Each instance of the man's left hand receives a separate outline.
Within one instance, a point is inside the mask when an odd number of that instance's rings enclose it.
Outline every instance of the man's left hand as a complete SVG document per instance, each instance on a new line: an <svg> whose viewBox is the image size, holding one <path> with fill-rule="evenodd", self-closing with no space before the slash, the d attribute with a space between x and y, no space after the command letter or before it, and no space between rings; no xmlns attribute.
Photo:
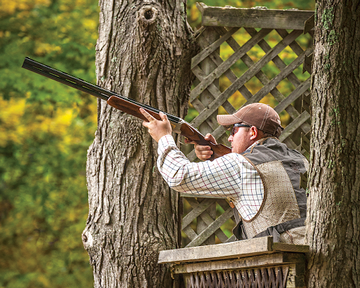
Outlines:
<svg viewBox="0 0 360 288"><path fill-rule="evenodd" d="M165 114L161 112L159 114L161 120L156 119L142 108L140 108L140 112L145 116L148 121L144 121L142 125L149 129L148 130L148 131L152 138L157 142L161 139L160 138L166 135L171 135L172 131L171 125L170 122Z"/></svg>

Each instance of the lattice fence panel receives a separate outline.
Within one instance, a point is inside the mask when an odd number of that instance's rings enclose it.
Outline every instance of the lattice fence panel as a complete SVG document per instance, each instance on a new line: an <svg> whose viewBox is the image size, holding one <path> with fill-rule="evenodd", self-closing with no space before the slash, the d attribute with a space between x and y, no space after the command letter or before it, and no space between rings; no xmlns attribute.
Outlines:
<svg viewBox="0 0 360 288"><path fill-rule="evenodd" d="M310 82L312 46L311 18L314 12L269 10L244 9L208 7L200 3L199 8L203 15L203 24L208 25L198 31L197 41L202 49L192 60L192 71L196 77L190 96L190 102L199 114L190 123L204 134L211 132L220 143L229 144L227 141L228 135L225 128L217 124L216 117L217 113L225 113L232 114L241 107L251 103L263 101L270 104L282 117L285 128L279 139L291 148L298 150L307 156L309 151L310 121ZM183 224L183 231L190 240L188 245L193 246L208 244L214 241L214 235L218 236L218 241L224 242L233 240L221 236L216 217L210 215L208 210L204 210L210 218L205 219L192 197L192 210L183 218L183 223L187 224L198 218L201 224L199 232ZM225 212L218 218L231 218L232 214L228 204L221 203ZM197 204L203 208L204 203L219 203L219 199L215 200L208 199L201 202ZM192 150L187 156L192 161L197 158ZM239 17L248 26L238 26ZM225 24L222 26L216 26L220 22ZM301 18L299 23L294 20Z"/></svg>
<svg viewBox="0 0 360 288"><path fill-rule="evenodd" d="M182 230L186 235L187 244L186 247L200 246L206 244L215 244L215 239L222 243L233 241L235 240L234 236L228 237L221 227L229 221L234 225L233 217L233 213L232 209L224 199L200 198L184 197L184 199L191 207L191 211L185 215L182 221ZM224 212L220 215L216 215L217 210L221 210ZM220 206L216 209L216 205Z"/></svg>

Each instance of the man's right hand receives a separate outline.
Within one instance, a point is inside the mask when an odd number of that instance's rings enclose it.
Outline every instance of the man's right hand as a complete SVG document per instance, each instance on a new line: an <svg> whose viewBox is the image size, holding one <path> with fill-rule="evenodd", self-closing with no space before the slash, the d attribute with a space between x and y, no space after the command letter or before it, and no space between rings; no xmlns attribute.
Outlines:
<svg viewBox="0 0 360 288"><path fill-rule="evenodd" d="M204 161L210 159L213 153L210 146L201 145L197 144L194 142L187 142L186 140L186 143L194 144L195 151L196 155L200 160ZM217 144L216 140L212 135L208 133L204 138L206 140L211 142Z"/></svg>

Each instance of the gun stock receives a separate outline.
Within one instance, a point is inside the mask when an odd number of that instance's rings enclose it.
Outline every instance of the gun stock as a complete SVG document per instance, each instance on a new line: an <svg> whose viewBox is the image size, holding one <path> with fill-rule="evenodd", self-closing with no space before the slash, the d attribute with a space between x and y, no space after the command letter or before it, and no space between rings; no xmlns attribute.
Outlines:
<svg viewBox="0 0 360 288"><path fill-rule="evenodd" d="M104 100L111 106L126 113L146 121L148 120L143 116L139 110L141 107L155 118L160 120L159 113L162 111L148 105L142 104L132 99L124 97L112 91L100 87L100 86L92 84L61 71L55 69L47 65L38 62L30 58L26 57L23 63L22 67L28 70L56 81ZM165 112L163 112L167 116L173 128L173 131L180 134L189 139L189 140L201 145L209 145L214 153L212 159L222 156L231 152L231 149L221 144L217 144L206 140L202 134L188 123L182 119L178 117Z"/></svg>

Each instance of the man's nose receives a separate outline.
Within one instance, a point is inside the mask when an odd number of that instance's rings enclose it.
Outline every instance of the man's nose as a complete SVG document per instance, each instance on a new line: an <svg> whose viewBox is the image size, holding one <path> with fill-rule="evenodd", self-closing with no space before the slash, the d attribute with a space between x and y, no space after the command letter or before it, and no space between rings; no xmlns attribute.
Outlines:
<svg viewBox="0 0 360 288"><path fill-rule="evenodd" d="M228 139L229 142L232 142L233 138L233 135L230 135Z"/></svg>

